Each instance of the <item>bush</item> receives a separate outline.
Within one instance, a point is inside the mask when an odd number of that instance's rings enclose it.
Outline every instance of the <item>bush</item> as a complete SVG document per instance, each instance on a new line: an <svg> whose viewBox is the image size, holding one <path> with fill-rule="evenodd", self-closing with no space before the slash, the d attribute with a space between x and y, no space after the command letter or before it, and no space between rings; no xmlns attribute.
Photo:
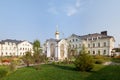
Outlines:
<svg viewBox="0 0 120 80"><path fill-rule="evenodd" d="M0 69L0 79L5 76L7 75L8 71L5 69Z"/></svg>
<svg viewBox="0 0 120 80"><path fill-rule="evenodd" d="M15 71L16 69L16 63L13 61L12 61L9 66L10 71Z"/></svg>
<svg viewBox="0 0 120 80"><path fill-rule="evenodd" d="M91 71L89 70L93 69L94 65L94 62L92 56L89 55L86 51L84 47L83 48L80 53L76 59L74 63L76 67L77 70L80 71Z"/></svg>

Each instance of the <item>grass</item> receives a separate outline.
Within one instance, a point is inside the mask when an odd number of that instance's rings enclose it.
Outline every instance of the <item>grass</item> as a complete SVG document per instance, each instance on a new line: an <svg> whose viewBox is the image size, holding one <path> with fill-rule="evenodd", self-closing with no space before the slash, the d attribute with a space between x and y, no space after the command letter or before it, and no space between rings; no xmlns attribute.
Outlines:
<svg viewBox="0 0 120 80"><path fill-rule="evenodd" d="M95 65L95 68L90 72L79 72L75 70L74 65L56 64L46 64L39 66L41 67L40 70L36 70L35 67L29 67L21 68L14 72L8 75L1 80L120 80L120 76L119 78L120 72L120 66L107 66L99 65Z"/></svg>

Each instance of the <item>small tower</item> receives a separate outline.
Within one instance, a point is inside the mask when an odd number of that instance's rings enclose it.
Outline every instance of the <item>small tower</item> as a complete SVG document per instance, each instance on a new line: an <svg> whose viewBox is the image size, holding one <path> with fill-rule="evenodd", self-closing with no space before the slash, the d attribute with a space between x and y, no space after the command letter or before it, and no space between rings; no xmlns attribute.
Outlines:
<svg viewBox="0 0 120 80"><path fill-rule="evenodd" d="M56 40L59 40L59 35L60 33L58 31L58 25L56 25L56 29L55 36Z"/></svg>

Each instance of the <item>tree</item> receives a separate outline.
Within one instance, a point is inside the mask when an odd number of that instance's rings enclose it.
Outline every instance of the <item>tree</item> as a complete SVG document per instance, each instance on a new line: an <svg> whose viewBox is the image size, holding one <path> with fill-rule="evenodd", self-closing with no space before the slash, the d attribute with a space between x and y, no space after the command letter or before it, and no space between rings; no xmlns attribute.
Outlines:
<svg viewBox="0 0 120 80"><path fill-rule="evenodd" d="M40 53L41 49L40 51L40 41L39 40L35 40L33 43L33 50L35 54Z"/></svg>
<svg viewBox="0 0 120 80"><path fill-rule="evenodd" d="M39 40L35 40L33 43L33 48L34 54L33 55L35 64L36 63L40 63L41 61L41 54L39 54L43 51L40 49L40 41Z"/></svg>
<svg viewBox="0 0 120 80"><path fill-rule="evenodd" d="M85 46L83 46L81 52L80 50L80 54L76 57L76 59L74 63L76 67L77 70L80 71L90 71L94 66L94 64L92 56L88 54L87 50L86 50Z"/></svg>
<svg viewBox="0 0 120 80"><path fill-rule="evenodd" d="M31 54L31 52L25 52L27 53L23 56L23 60L26 64L28 68L29 66L29 64L32 63L33 58Z"/></svg>

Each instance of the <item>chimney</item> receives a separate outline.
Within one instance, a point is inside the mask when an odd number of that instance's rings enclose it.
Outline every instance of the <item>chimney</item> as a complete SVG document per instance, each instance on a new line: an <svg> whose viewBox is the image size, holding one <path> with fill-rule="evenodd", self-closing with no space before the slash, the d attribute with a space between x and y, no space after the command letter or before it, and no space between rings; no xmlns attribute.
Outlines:
<svg viewBox="0 0 120 80"><path fill-rule="evenodd" d="M102 35L106 35L107 37L107 31L102 31L101 33Z"/></svg>

